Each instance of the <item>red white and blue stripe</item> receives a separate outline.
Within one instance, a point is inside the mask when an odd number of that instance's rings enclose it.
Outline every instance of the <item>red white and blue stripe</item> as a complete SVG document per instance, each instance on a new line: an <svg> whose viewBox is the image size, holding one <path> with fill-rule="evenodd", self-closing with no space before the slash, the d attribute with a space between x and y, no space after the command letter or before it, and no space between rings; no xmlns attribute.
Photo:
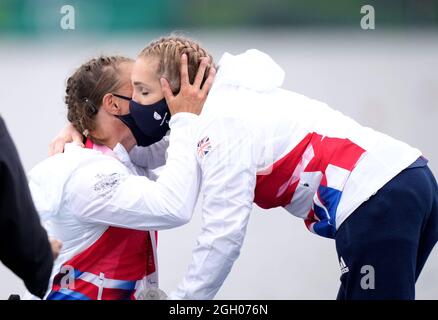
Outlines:
<svg viewBox="0 0 438 320"><path fill-rule="evenodd" d="M281 206L294 215L303 218L308 229L316 234L333 239L336 232L336 213L346 181L363 154L365 150L348 139L326 137L316 133L309 133L291 151L272 165L268 174L258 174L254 201L261 207L266 209Z"/></svg>
<svg viewBox="0 0 438 320"><path fill-rule="evenodd" d="M211 150L211 146L210 139L209 137L205 137L199 141L197 145L197 149L198 155L201 159L202 158L208 154Z"/></svg>

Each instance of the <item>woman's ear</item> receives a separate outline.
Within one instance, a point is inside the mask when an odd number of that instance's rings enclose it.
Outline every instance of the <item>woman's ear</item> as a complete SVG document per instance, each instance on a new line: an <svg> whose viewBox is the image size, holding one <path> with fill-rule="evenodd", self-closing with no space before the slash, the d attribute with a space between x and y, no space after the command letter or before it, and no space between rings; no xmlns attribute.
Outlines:
<svg viewBox="0 0 438 320"><path fill-rule="evenodd" d="M102 101L102 106L106 112L107 112L113 115L119 115L121 114L121 110L119 106L116 103L114 97L111 93L106 93L103 98Z"/></svg>

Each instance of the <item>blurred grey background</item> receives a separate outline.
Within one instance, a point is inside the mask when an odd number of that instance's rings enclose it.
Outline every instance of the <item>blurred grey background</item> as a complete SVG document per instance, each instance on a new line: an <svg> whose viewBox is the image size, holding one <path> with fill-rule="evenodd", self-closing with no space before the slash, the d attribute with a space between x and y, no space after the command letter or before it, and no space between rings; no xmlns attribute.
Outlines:
<svg viewBox="0 0 438 320"><path fill-rule="evenodd" d="M438 5L436 1L294 1L290 0L194 1L117 1L2 0L0 4L0 113L5 119L27 171L47 156L48 144L67 121L63 99L66 79L83 61L100 54L119 54L134 57L152 39L175 30L198 40L213 53L216 60L226 51L236 54L251 48L257 48L271 55L286 71L285 88L324 101L360 122L407 142L423 151L434 173L438 175L437 123L438 119ZM222 299L334 299L338 290L340 273L334 241L316 236L307 231L303 222L280 209L264 210L256 207L253 212L242 253L217 298ZM201 227L199 207L191 223L178 229L161 232L159 241L160 285L166 291L172 291L181 279L191 259L191 251ZM438 299L438 248L435 248L417 284L417 299ZM23 282L0 264L0 299L6 299L10 293L23 293ZM64 30L60 27L61 7L67 3L75 8L75 30ZM365 3L375 7L375 30L362 30L360 9Z"/></svg>

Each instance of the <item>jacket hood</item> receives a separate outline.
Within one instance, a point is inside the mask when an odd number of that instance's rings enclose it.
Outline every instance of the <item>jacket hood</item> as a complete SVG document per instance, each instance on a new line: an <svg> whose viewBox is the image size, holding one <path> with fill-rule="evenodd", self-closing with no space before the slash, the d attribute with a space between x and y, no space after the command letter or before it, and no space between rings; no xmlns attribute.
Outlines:
<svg viewBox="0 0 438 320"><path fill-rule="evenodd" d="M285 77L285 73L281 67L268 55L256 49L251 49L239 55L233 55L229 53L225 53L220 60L218 64L219 68L216 78L215 84L225 84L229 85L240 86L262 92L269 91L282 86Z"/></svg>

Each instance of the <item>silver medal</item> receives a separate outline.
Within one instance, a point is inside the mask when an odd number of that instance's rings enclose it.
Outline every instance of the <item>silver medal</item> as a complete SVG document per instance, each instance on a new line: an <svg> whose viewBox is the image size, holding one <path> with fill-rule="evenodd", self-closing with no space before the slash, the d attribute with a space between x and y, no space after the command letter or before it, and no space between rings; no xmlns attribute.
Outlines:
<svg viewBox="0 0 438 320"><path fill-rule="evenodd" d="M138 300L167 300L167 294L163 291L157 288L146 288L146 289L139 291L135 298Z"/></svg>

